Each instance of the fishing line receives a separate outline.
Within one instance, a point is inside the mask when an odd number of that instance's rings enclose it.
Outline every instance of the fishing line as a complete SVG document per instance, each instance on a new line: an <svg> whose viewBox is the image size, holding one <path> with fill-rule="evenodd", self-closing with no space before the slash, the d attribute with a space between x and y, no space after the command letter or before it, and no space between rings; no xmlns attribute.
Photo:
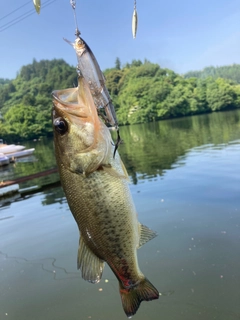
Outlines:
<svg viewBox="0 0 240 320"><path fill-rule="evenodd" d="M66 270L66 268L58 266L56 264L57 259L53 257L49 257L37 260L34 259L34 260L27 259L23 257L13 256L9 256L8 254L1 251L0 250L0 255L3 255L6 260L8 259L12 259L17 263L21 263L25 262L29 264L31 264L40 265L42 270L47 272L53 274L53 279L56 280L61 280L77 278L79 279L79 273L75 272L70 272ZM69 275L71 275L71 277L57 277L57 271L60 270L68 276ZM52 261L51 265L55 269L51 270L46 267L44 262L48 261L48 260Z"/></svg>
<svg viewBox="0 0 240 320"><path fill-rule="evenodd" d="M14 19L9 22L4 24L5 25L0 26L0 32L1 32L7 29L21 21L25 19L31 15L35 13L36 13L35 9L32 9L28 11ZM49 5L56 1L57 0L49 0L44 3L43 4L41 8L43 9Z"/></svg>
<svg viewBox="0 0 240 320"><path fill-rule="evenodd" d="M70 0L70 3L74 13L74 18L76 29L75 34L78 38L79 37L81 33L80 32L78 28L77 18L76 13L76 0Z"/></svg>
<svg viewBox="0 0 240 320"><path fill-rule="evenodd" d="M32 9L24 13L10 21L1 26L0 27L1 29L6 26L12 23L13 22L14 22L22 17L27 16L25 15L29 16L31 14L28 13L33 13L35 12L35 9ZM48 3L51 4L48 2L52 1L52 2L56 0L48 0L42 5L44 6L45 4L45 8ZM26 15L28 14L29 14L29 15Z"/></svg>
<svg viewBox="0 0 240 320"><path fill-rule="evenodd" d="M1 29L5 27L6 26L10 25L11 23L15 22L17 23L20 18L26 16L26 17L30 15L27 14L34 12L35 12L35 8L34 10L32 9L28 11L19 16L20 17L15 18L12 20L6 23L1 26L0 27Z"/></svg>
<svg viewBox="0 0 240 320"><path fill-rule="evenodd" d="M12 11L8 14L4 16L1 18L0 17L0 21L4 19L9 16L15 12L19 10L25 6L30 3L29 0L28 2L24 4L16 9Z"/></svg>

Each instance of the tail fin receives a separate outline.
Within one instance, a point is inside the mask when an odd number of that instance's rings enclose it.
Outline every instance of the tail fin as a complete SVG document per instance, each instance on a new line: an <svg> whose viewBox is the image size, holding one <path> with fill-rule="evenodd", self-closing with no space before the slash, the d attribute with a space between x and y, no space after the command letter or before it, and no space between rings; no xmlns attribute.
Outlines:
<svg viewBox="0 0 240 320"><path fill-rule="evenodd" d="M135 286L127 289L123 287L122 283L121 282L119 283L120 289L120 293L122 301L123 308L128 318L134 315L137 311L142 301L148 301L152 300L157 299L159 298L159 294L158 290L154 287L148 279L144 278Z"/></svg>

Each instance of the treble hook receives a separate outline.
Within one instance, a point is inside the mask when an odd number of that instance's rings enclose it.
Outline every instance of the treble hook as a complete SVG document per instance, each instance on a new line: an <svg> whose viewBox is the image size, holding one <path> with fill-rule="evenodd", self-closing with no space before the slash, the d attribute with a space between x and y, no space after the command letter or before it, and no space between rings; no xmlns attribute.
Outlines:
<svg viewBox="0 0 240 320"><path fill-rule="evenodd" d="M117 141L116 141L114 150L113 154L113 158L115 158L116 150L117 152L118 147L123 141L120 136L119 127L117 130Z"/></svg>

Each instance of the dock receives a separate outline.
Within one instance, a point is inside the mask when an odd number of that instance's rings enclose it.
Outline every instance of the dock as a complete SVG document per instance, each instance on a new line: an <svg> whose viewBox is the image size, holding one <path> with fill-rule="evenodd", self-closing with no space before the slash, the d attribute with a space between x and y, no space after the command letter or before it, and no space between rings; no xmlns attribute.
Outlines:
<svg viewBox="0 0 240 320"><path fill-rule="evenodd" d="M6 197L15 193L17 193L21 191L19 185L21 183L34 179L46 176L50 174L56 173L58 172L57 168L53 168L41 172L22 177L17 178L13 180L4 181L0 181L0 197L6 196ZM30 188L24 189L23 188L23 193L35 193L39 191L41 191L47 188L52 187L59 185L60 185L60 181L58 181L45 186L35 186Z"/></svg>
<svg viewBox="0 0 240 320"><path fill-rule="evenodd" d="M17 193L19 190L19 185L17 184L13 184L11 185L10 185L0 189L0 197L7 196L11 196L13 194Z"/></svg>

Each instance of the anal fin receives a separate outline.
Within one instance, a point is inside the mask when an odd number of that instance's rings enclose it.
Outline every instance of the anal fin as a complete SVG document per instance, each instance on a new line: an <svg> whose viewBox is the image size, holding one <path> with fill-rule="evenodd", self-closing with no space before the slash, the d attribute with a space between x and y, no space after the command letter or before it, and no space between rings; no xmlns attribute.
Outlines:
<svg viewBox="0 0 240 320"><path fill-rule="evenodd" d="M157 236L157 233L154 231L150 229L144 225L143 225L139 223L140 235L139 244L138 248L139 248L146 243Z"/></svg>
<svg viewBox="0 0 240 320"><path fill-rule="evenodd" d="M83 237L80 237L78 253L77 265L78 269L81 269L83 279L88 281L92 283L97 283L101 280L102 274L104 267L104 261L98 258L87 246L82 238Z"/></svg>

